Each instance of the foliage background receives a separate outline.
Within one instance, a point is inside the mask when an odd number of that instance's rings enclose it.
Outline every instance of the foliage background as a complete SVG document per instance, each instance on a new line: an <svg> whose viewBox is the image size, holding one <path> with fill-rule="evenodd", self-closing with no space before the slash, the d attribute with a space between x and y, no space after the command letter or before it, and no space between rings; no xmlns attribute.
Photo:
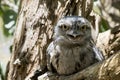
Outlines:
<svg viewBox="0 0 120 80"><path fill-rule="evenodd" d="M7 64L8 60L9 62L11 51L13 39L13 34L15 29L15 25L17 17L18 10L19 0L0 0L0 78L1 76L0 80L4 80L5 73Z"/></svg>

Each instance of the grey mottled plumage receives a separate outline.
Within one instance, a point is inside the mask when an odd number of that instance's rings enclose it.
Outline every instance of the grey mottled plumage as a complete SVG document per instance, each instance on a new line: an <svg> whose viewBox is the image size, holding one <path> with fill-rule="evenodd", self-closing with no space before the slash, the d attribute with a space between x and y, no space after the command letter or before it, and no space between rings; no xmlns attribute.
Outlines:
<svg viewBox="0 0 120 80"><path fill-rule="evenodd" d="M55 25L53 40L48 47L47 52L47 66L49 70L56 73L60 75L69 75L77 72L97 62L97 61L101 61L103 59L102 55L98 52L94 45L91 41L92 41L91 30L91 26L90 22L86 19L82 17L78 16L68 16L59 20L56 26Z"/></svg>

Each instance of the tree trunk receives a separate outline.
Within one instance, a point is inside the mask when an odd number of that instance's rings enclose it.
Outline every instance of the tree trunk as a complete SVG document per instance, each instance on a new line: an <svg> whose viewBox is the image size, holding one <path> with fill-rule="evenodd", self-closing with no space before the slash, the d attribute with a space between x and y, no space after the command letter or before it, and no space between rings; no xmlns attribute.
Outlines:
<svg viewBox="0 0 120 80"><path fill-rule="evenodd" d="M82 79L93 80L117 80L119 79L118 75L120 76L120 71L119 67L120 55L118 54L115 55L109 59L104 61L103 63L99 63L92 66L82 71L77 73L70 76L59 76L54 74L50 74L50 76L46 70L46 58L45 53L46 55L46 49L50 42L51 42L52 38L53 31L53 27L56 23L61 17L66 16L74 15L83 16L89 19L92 23L94 26L94 16L90 16L90 14L92 10L93 3L92 0L48 0L21 0L19 15L17 21L17 28L16 28L14 41L12 53L10 61L8 65L8 67L6 79L9 80L30 80L28 79L36 80L39 75L39 80L59 80L57 79L64 80L78 80ZM36 76L36 71L39 71L45 74L42 75L38 74ZM116 62L114 65L111 63Z"/></svg>

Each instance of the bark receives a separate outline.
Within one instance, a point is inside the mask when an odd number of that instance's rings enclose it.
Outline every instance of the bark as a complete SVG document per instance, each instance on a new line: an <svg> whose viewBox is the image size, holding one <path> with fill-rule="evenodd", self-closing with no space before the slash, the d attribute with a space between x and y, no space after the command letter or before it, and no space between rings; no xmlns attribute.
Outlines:
<svg viewBox="0 0 120 80"><path fill-rule="evenodd" d="M101 12L102 18L108 22L107 25L110 25L107 27L113 28L117 25L119 24L120 26L120 18L119 20L120 16L120 4L119 6L120 0L101 0L97 2L100 3L98 6Z"/></svg>
<svg viewBox="0 0 120 80"><path fill-rule="evenodd" d="M99 34L97 41L97 44L96 44L100 49L106 58L110 57L111 55L115 54L120 51L120 25L119 25L117 26L116 26L113 28L104 32Z"/></svg>
<svg viewBox="0 0 120 80"><path fill-rule="evenodd" d="M50 73L47 74L46 70L46 58L45 53L46 55L46 49L49 43L51 42L52 38L53 31L53 27L60 18L64 16L76 15L83 16L87 18L91 21L94 26L95 24L94 20L95 20L94 16L90 16L90 14L92 10L93 3L92 0L65 0L67 1L61 0L21 0L20 11L19 9L19 14L16 25L17 25L17 28L16 28L14 41L12 53L10 61L8 65L8 67L6 79L9 80L30 80L28 79L36 80L39 75L39 80L45 80L49 79L54 80L54 79L59 80L57 79L64 80L74 80L85 79L90 80L88 79L97 80L107 80L107 78L112 80L118 76L119 74L119 59L120 55L118 54L115 55L109 59L101 63L96 64L82 71L77 73L70 76L60 76ZM37 72L35 71L42 72L37 74L36 75ZM45 74L41 75L41 74L45 72L46 72ZM113 63L116 62L113 66L112 62ZM108 68L110 65L110 69ZM97 78L99 75L99 79ZM105 72L104 73L104 74L101 73Z"/></svg>

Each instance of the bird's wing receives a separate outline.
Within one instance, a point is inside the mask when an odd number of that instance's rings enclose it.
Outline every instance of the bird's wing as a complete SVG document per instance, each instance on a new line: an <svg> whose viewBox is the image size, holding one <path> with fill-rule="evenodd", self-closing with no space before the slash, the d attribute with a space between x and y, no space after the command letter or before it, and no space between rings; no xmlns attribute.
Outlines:
<svg viewBox="0 0 120 80"><path fill-rule="evenodd" d="M47 55L47 66L48 70L52 71L52 59L55 54L55 47L54 42L51 42L48 47L47 50L46 57Z"/></svg>
<svg viewBox="0 0 120 80"><path fill-rule="evenodd" d="M93 49L93 50L95 53L95 58L99 61L103 61L104 59L103 55L102 54L98 48L94 46Z"/></svg>
<svg viewBox="0 0 120 80"><path fill-rule="evenodd" d="M104 57L100 50L97 48L93 40L91 40L92 48L95 53L95 58L99 61L103 61L104 59Z"/></svg>

